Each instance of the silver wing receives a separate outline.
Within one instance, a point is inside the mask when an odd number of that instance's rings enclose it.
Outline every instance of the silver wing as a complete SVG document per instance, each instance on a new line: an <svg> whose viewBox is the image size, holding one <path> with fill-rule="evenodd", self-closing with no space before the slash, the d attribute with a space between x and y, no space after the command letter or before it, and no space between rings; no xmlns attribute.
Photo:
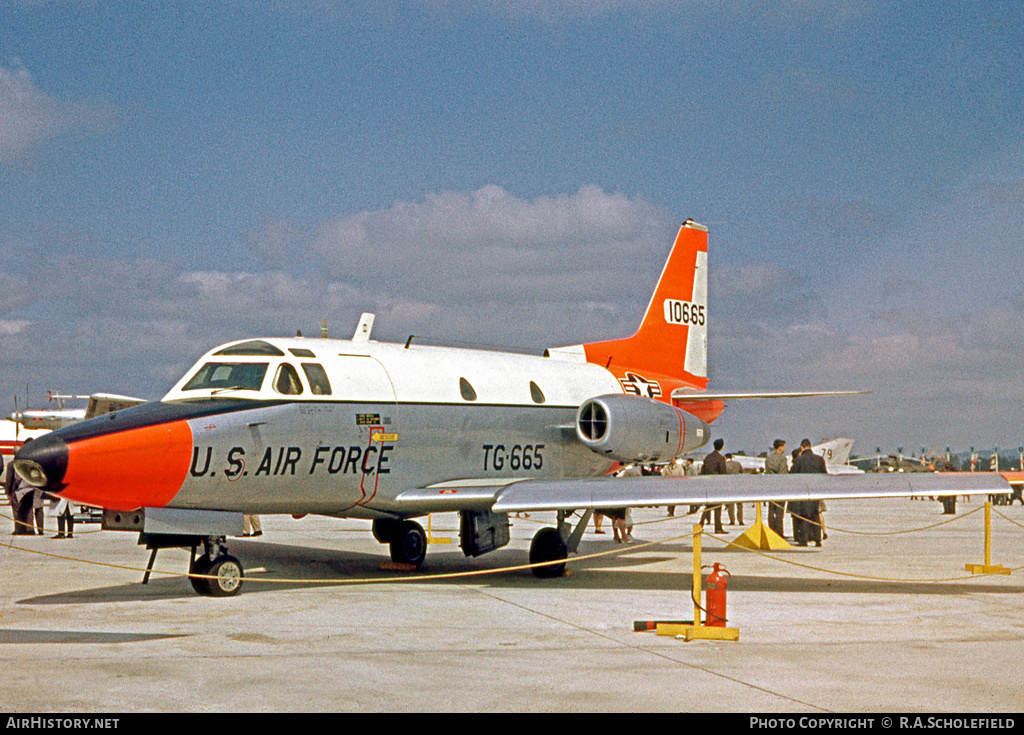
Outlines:
<svg viewBox="0 0 1024 735"><path fill-rule="evenodd" d="M932 495L1004 494L1010 491L1009 482L997 473L887 473L883 474L833 475L811 474L710 476L694 477L632 477L568 478L552 480L464 480L407 491L398 496L397 501L411 511L432 512L490 508L494 512L509 512L722 503L764 501L807 500Z"/></svg>

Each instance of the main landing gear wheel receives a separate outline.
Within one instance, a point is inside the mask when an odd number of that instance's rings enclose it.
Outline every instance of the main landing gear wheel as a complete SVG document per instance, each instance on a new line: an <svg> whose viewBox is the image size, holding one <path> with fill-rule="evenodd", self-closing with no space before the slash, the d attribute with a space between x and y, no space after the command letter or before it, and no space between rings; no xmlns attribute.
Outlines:
<svg viewBox="0 0 1024 735"><path fill-rule="evenodd" d="M381 518L373 521L372 526L372 534L375 540L383 544L391 542L395 536L397 530L403 521L393 518Z"/></svg>
<svg viewBox="0 0 1024 735"><path fill-rule="evenodd" d="M207 575L203 577L190 577L191 584L198 594L219 597L224 597L236 595L242 586L244 574L241 562L236 558L227 554L216 557L212 562L207 556L202 556L193 563L190 570L191 574Z"/></svg>
<svg viewBox="0 0 1024 735"><path fill-rule="evenodd" d="M531 570L537 578L552 578L562 576L566 570L564 561L567 557L567 546L558 529L547 527L538 531L531 544L529 559L531 564L537 564L562 560L561 564L551 564L535 567Z"/></svg>
<svg viewBox="0 0 1024 735"><path fill-rule="evenodd" d="M397 563L409 564L419 568L422 564L425 558L427 546L427 540L425 531L418 523L411 521L401 521L394 530L390 540L390 551L392 560Z"/></svg>
<svg viewBox="0 0 1024 735"><path fill-rule="evenodd" d="M194 559L190 565L189 573L197 575L207 575L210 564L209 557L202 556ZM195 592L200 595L210 595L208 584L209 580L201 577L190 576L189 580Z"/></svg>

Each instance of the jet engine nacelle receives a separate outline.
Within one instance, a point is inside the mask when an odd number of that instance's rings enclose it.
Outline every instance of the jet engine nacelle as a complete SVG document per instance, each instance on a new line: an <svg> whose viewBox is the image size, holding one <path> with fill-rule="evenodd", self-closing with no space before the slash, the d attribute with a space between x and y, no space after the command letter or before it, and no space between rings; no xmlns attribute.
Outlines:
<svg viewBox="0 0 1024 735"><path fill-rule="evenodd" d="M601 456L621 462L663 462L703 446L709 438L709 427L704 421L671 405L644 397L624 394L609 394L586 400L579 408L576 421L577 436L587 447Z"/></svg>

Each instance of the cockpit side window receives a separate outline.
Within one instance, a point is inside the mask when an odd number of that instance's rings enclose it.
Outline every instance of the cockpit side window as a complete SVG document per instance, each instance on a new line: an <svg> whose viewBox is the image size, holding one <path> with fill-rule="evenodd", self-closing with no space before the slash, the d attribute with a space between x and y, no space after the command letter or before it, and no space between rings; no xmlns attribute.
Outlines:
<svg viewBox="0 0 1024 735"><path fill-rule="evenodd" d="M287 363L282 363L278 370L274 383L274 387L277 392L284 395L300 395L303 391L303 387L297 372L293 366Z"/></svg>
<svg viewBox="0 0 1024 735"><path fill-rule="evenodd" d="M211 362L205 364L187 383L181 390L199 390L203 389L224 390L248 390L259 391L268 368L268 363L239 363Z"/></svg>
<svg viewBox="0 0 1024 735"><path fill-rule="evenodd" d="M302 363L302 368L310 385L311 391L314 395L331 395L332 393L330 382L324 368L319 363Z"/></svg>

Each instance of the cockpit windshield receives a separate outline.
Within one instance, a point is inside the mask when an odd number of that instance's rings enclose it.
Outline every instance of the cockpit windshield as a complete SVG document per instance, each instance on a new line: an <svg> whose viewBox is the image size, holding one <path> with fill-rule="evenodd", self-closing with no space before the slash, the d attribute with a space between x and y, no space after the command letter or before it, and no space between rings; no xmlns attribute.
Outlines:
<svg viewBox="0 0 1024 735"><path fill-rule="evenodd" d="M268 368L268 363L243 363L211 362L205 364L188 382L181 391L210 389L217 390L246 390L259 391L261 387Z"/></svg>

